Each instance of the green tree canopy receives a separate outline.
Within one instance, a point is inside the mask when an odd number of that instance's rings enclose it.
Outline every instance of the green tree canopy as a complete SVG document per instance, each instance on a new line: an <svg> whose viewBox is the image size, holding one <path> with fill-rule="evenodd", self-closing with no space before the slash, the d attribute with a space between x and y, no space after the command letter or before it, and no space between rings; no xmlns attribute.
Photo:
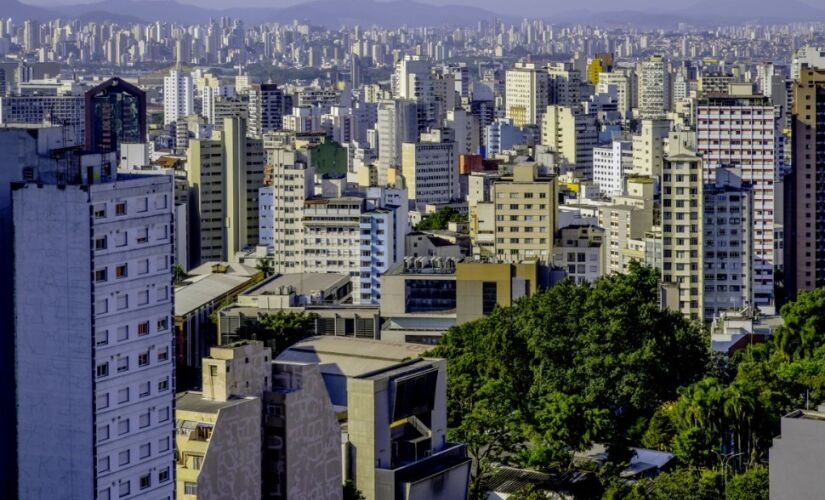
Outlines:
<svg viewBox="0 0 825 500"><path fill-rule="evenodd" d="M256 323L242 326L237 333L241 338L248 339L261 340L272 349L273 359L291 345L303 339L314 335L315 329L314 322L317 315L304 312L291 312L279 311L273 314L263 314Z"/></svg>
<svg viewBox="0 0 825 500"><path fill-rule="evenodd" d="M434 213L427 216L416 226L416 230L447 230L449 222L466 222L466 216L460 214L458 211L451 207L445 207L438 210Z"/></svg>

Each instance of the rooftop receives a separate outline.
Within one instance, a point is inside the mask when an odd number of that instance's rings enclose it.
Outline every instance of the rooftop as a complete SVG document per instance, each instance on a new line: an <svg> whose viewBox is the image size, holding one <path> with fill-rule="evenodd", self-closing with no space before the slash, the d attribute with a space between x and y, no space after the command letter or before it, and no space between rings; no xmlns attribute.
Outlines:
<svg viewBox="0 0 825 500"><path fill-rule="evenodd" d="M187 392L178 393L175 397L175 412L191 412L212 414L216 414L222 409L244 403L255 398L233 398L226 401L217 401L210 399L204 398L202 392L185 391Z"/></svg>
<svg viewBox="0 0 825 500"><path fill-rule="evenodd" d="M336 374L353 377L394 366L401 362L423 356L432 347L426 345L402 343L392 343L384 341L337 336L314 336L296 343L278 356L277 361L312 363L319 363L322 373Z"/></svg>
<svg viewBox="0 0 825 500"><path fill-rule="evenodd" d="M291 287L297 295L309 295L314 292L327 290L345 285L350 279L348 275L329 273L294 273L292 274L285 274L271 277L243 293L245 296L278 294L281 287Z"/></svg>
<svg viewBox="0 0 825 500"><path fill-rule="evenodd" d="M250 276L234 274L208 274L196 277L190 282L175 290L175 316L183 316L245 284L251 280Z"/></svg>

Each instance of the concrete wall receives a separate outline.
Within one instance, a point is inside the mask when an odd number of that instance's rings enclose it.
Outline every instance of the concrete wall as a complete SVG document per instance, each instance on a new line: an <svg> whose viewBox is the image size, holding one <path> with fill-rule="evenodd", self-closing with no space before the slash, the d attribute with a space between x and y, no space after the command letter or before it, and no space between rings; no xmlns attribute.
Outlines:
<svg viewBox="0 0 825 500"><path fill-rule="evenodd" d="M818 418L783 418L781 422L781 436L774 439L773 445L769 453L770 500L803 500L821 498L825 489L825 478L822 473L822 468L825 463L825 414L817 413Z"/></svg>

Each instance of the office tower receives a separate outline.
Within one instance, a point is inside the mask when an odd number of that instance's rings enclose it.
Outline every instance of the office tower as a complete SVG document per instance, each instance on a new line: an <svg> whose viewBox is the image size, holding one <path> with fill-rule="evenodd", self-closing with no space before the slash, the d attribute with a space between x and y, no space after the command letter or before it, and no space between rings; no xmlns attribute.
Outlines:
<svg viewBox="0 0 825 500"><path fill-rule="evenodd" d="M383 186L387 185L389 168L401 167L402 143L413 143L418 141L419 133L417 114L419 109L415 101L405 100L387 100L379 102L377 112L378 152L378 185Z"/></svg>
<svg viewBox="0 0 825 500"><path fill-rule="evenodd" d="M675 144L679 142L678 135L669 139L667 155L664 160L662 180L661 179L663 261L662 280L665 285L673 287L678 294L678 310L693 319L703 318L703 232L702 201L703 197L702 160L687 147L680 147Z"/></svg>
<svg viewBox="0 0 825 500"><path fill-rule="evenodd" d="M164 77L164 92L163 96L164 108L164 124L176 123L179 118L186 117L194 113L194 101L193 97L194 89L191 76L177 69L170 71L168 76Z"/></svg>
<svg viewBox="0 0 825 500"><path fill-rule="evenodd" d="M593 148L593 180L599 187L600 192L608 196L621 195L624 190L624 178L632 168L632 144L628 141L614 141L609 147L601 147Z"/></svg>
<svg viewBox="0 0 825 500"><path fill-rule="evenodd" d="M495 228L495 258L505 262L518 262L529 259L536 259L545 263L552 262L554 237L557 226L556 217L558 202L555 176L543 172L541 168L531 164L514 165L512 175L502 177L492 182L491 191L491 199L494 204Z"/></svg>
<svg viewBox="0 0 825 500"><path fill-rule="evenodd" d="M13 186L15 291L15 339L18 439L17 451L19 498L95 498L132 497L171 498L174 491L174 356L172 284L173 248L173 179L169 176L116 174L116 155L87 155L64 163L68 175L61 178L45 176Z"/></svg>
<svg viewBox="0 0 825 500"><path fill-rule="evenodd" d="M391 80L393 96L399 99L409 99L419 101L430 101L432 98L432 87L431 66L429 61L419 56L411 56L407 55L396 63Z"/></svg>
<svg viewBox="0 0 825 500"><path fill-rule="evenodd" d="M422 134L420 142L402 144L402 173L410 200L415 202L420 211L427 204L445 204L459 197L459 187L458 164L455 152L455 142L444 142L438 130L428 133Z"/></svg>
<svg viewBox="0 0 825 500"><path fill-rule="evenodd" d="M738 167L743 182L751 185L754 193L752 226L753 230L753 305L767 305L773 303L774 287L775 258L774 239L775 183L780 177L782 161L776 151L778 118L775 108L769 98L759 95L753 95L752 85L730 85L726 95L715 95L702 98L698 101L696 115L697 146L696 151L702 156L705 182L712 184L719 165Z"/></svg>
<svg viewBox="0 0 825 500"><path fill-rule="evenodd" d="M592 179L593 149L598 143L598 128L595 116L584 113L581 107L569 107L552 105L547 107L541 122L541 143L559 154L566 164L573 167L581 179Z"/></svg>
<svg viewBox="0 0 825 500"><path fill-rule="evenodd" d="M214 134L212 139L191 139L187 155L189 182L193 189L192 203L193 207L192 235L200 235L199 241L192 241L190 245L192 262L191 267L206 261L228 261L234 258L236 252L246 247L258 244L258 216L259 190L263 185L264 153L262 140L246 137L246 120L239 118L225 118L222 132Z"/></svg>
<svg viewBox="0 0 825 500"><path fill-rule="evenodd" d="M145 92L133 85L119 78L112 78L85 92L85 121L86 151L104 153L118 150L120 143L124 142L133 143L145 142L147 134L146 111L146 97Z"/></svg>
<svg viewBox="0 0 825 500"><path fill-rule="evenodd" d="M571 106L579 105L581 100L581 74L579 70L575 69L571 63L555 62L557 63L549 63L546 68L546 72L548 76L548 104L553 104L563 106Z"/></svg>
<svg viewBox="0 0 825 500"><path fill-rule="evenodd" d="M313 196L315 169L310 164L310 151L284 146L266 149L267 165L272 168L272 184L260 189L260 229L259 233L260 244L273 248L273 263L274 271L280 273L301 272L303 251L303 225L302 221L304 201Z"/></svg>
<svg viewBox="0 0 825 500"><path fill-rule="evenodd" d="M825 70L803 67L800 71L799 80L793 83L792 133L792 168L784 180L784 219L785 241L784 270L785 288L789 298L795 297L799 291L812 289L825 285L825 194L822 189L825 176L825 99Z"/></svg>
<svg viewBox="0 0 825 500"><path fill-rule="evenodd" d="M505 89L505 99L506 111L505 116L513 121L514 125L521 127L528 124L539 124L548 104L549 93L548 86L548 73L534 64L518 62L506 72Z"/></svg>
<svg viewBox="0 0 825 500"><path fill-rule="evenodd" d="M714 181L705 184L703 197L704 237L704 291L703 295L704 307L704 319L709 322L722 311L731 310L739 310L753 305L752 285L753 275L752 262L756 260L756 256L753 252L754 230L753 192L750 185L743 183L740 169L719 167L714 176Z"/></svg>
<svg viewBox="0 0 825 500"><path fill-rule="evenodd" d="M649 119L643 119L640 132L632 137L633 169L633 174L651 177L661 177L664 154L664 143L670 131L671 125L668 120L660 119L655 120Z"/></svg>
<svg viewBox="0 0 825 500"><path fill-rule="evenodd" d="M249 92L249 132L251 136L261 138L264 133L275 130L280 130L283 126L283 118L285 111L284 97L283 92L276 84L268 83L250 85Z"/></svg>
<svg viewBox="0 0 825 500"><path fill-rule="evenodd" d="M665 59L661 56L653 56L639 63L638 76L638 102L639 114L641 118L663 118L669 109L670 96L669 87L669 75Z"/></svg>

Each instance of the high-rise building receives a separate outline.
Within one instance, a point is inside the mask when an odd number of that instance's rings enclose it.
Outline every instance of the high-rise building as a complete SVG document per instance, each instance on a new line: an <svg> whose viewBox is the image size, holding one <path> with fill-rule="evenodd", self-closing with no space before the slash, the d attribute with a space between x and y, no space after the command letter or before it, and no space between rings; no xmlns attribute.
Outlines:
<svg viewBox="0 0 825 500"><path fill-rule="evenodd" d="M531 164L514 165L512 174L492 181L491 192L491 200L494 205L495 227L495 258L505 262L520 262L524 260L535 259L547 263L552 262L554 238L557 227L557 211L558 203L556 177L541 171L543 169Z"/></svg>
<svg viewBox="0 0 825 500"><path fill-rule="evenodd" d="M753 221L755 212L753 208L753 193L750 185L742 181L740 169L726 168L720 167L715 174L713 183L704 185L703 196L704 238L703 271L704 290L703 295L704 319L709 321L723 311L730 310L739 310L753 305L753 263L756 259L753 249Z"/></svg>
<svg viewBox="0 0 825 500"><path fill-rule="evenodd" d="M283 117L285 113L285 108L283 91L275 84L269 83L251 85L249 89L249 132L251 136L260 138L267 132L276 130L280 130L283 126Z"/></svg>
<svg viewBox="0 0 825 500"><path fill-rule="evenodd" d="M780 178L782 160L777 152L777 129L779 121L775 108L769 98L753 94L751 85L729 85L727 95L712 95L700 99L697 105L696 120L697 144L696 151L703 159L704 182L712 184L719 166L733 166L738 168L743 182L751 185L753 190L752 244L753 256L753 304L758 306L772 304L774 292L774 276L776 261L774 253L774 219L776 207L775 184Z"/></svg>
<svg viewBox="0 0 825 500"><path fill-rule="evenodd" d="M593 149L598 143L598 128L595 116L585 113L580 106L570 107L551 105L546 108L541 124L541 143L559 154L566 164L573 167L580 178L589 180L593 178Z"/></svg>
<svg viewBox="0 0 825 500"><path fill-rule="evenodd" d="M455 142L443 142L438 130L433 132L421 135L421 141L414 143L403 143L402 148L402 172L409 195L409 199L415 202L417 206L422 207L427 204L442 204L447 203L458 198L460 193L459 186L458 163L455 151Z"/></svg>
<svg viewBox="0 0 825 500"><path fill-rule="evenodd" d="M678 307L674 304L677 309L687 316L696 319L703 318L703 226L702 201L703 197L702 160L692 152L689 145L678 145L680 138L678 133L669 139L667 155L664 160L661 184L662 247L663 255L662 281L667 285L675 287L678 292Z"/></svg>
<svg viewBox="0 0 825 500"><path fill-rule="evenodd" d="M186 117L194 113L194 88L191 76L177 69L170 71L168 76L164 77L164 91L163 95L164 103L164 124L176 123L179 118Z"/></svg>
<svg viewBox="0 0 825 500"><path fill-rule="evenodd" d="M610 147L605 147L593 148L593 181L599 186L600 192L609 196L622 194L624 190L624 178L632 168L632 144L628 141L614 141Z"/></svg>
<svg viewBox="0 0 825 500"><path fill-rule="evenodd" d="M58 184L55 178L45 177L13 186L15 291L15 340L18 438L17 453L19 498L92 498L133 497L172 498L174 491L174 365L172 277L173 257L173 180L172 176L116 174L116 155L86 155L68 163L68 184Z"/></svg>
<svg viewBox="0 0 825 500"><path fill-rule="evenodd" d="M401 167L402 149L402 143L414 143L418 141L419 133L417 113L418 113L418 105L412 100L385 100L378 104L377 115L378 148L378 184L382 186L386 185L388 181L389 169L395 167Z"/></svg>
<svg viewBox="0 0 825 500"><path fill-rule="evenodd" d="M803 67L800 71L799 80L793 83L792 138L792 168L784 180L784 219L784 282L787 295L792 299L800 290L809 290L825 285L825 193L822 186L825 181L825 104L825 71Z"/></svg>
<svg viewBox="0 0 825 500"><path fill-rule="evenodd" d="M665 116L670 107L669 74L665 59L661 56L652 56L646 60L640 62L638 72L638 102L639 114L641 118L661 118Z"/></svg>
<svg viewBox="0 0 825 500"><path fill-rule="evenodd" d="M88 152L104 153L118 150L121 143L138 143L145 142L147 133L146 96L144 91L120 78L114 77L87 91L85 95L85 145Z"/></svg>
<svg viewBox="0 0 825 500"><path fill-rule="evenodd" d="M191 267L206 261L227 261L233 259L236 253L246 247L258 244L259 236L258 212L259 196L258 190L263 186L264 154L262 140L246 137L246 120L239 118L226 118L224 124L223 131L214 135L212 139L191 139L187 155L189 182L193 189L192 204L194 211L192 225L194 235L199 235L201 239L190 243Z"/></svg>
<svg viewBox="0 0 825 500"><path fill-rule="evenodd" d="M548 104L552 104L572 107L580 104L581 98L581 87L582 81L581 72L570 63L558 62L547 64L546 70L548 77Z"/></svg>
<svg viewBox="0 0 825 500"><path fill-rule="evenodd" d="M547 107L549 98L548 81L548 73L532 63L516 63L513 68L506 72L505 93L506 117L511 119L518 128L528 124L538 125Z"/></svg>
<svg viewBox="0 0 825 500"><path fill-rule="evenodd" d="M42 124L46 123L66 127L66 131L71 132L75 137L76 144L81 144L85 137L85 103L82 95L37 96L12 96L4 97L0 90L0 125L33 124Z"/></svg>
<svg viewBox="0 0 825 500"><path fill-rule="evenodd" d="M643 119L641 122L641 129L638 134L634 135L632 139L633 165L633 173L637 175L641 175L650 177L654 176L659 177L662 172L662 167L664 155L664 143L670 131L670 121L662 119Z"/></svg>

